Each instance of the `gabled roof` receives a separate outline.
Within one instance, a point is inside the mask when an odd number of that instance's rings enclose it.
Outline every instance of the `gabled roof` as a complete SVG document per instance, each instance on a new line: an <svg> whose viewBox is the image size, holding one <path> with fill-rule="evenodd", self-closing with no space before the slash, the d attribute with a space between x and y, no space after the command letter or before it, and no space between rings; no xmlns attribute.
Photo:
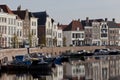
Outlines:
<svg viewBox="0 0 120 80"><path fill-rule="evenodd" d="M0 5L0 9L4 10L2 11L10 14L14 14L13 13L7 5Z"/></svg>
<svg viewBox="0 0 120 80"><path fill-rule="evenodd" d="M88 20L82 20L81 22L83 27L84 26L92 26L92 22L101 22L105 20L102 19L92 19Z"/></svg>
<svg viewBox="0 0 120 80"><path fill-rule="evenodd" d="M46 12L47 11L42 11L44 12L33 12L33 14L37 19L38 17L38 25L45 25L46 21L46 19L48 16Z"/></svg>
<svg viewBox="0 0 120 80"><path fill-rule="evenodd" d="M31 17L35 17L34 16L32 12L29 12L29 18Z"/></svg>
<svg viewBox="0 0 120 80"><path fill-rule="evenodd" d="M17 10L12 12L17 15L22 19L24 20L26 16L27 12L29 13L28 14L29 19L31 18L29 17L34 17L34 15L30 12L28 12L28 10L27 9L25 10Z"/></svg>
<svg viewBox="0 0 120 80"><path fill-rule="evenodd" d="M120 28L118 24L112 21L108 21L107 24L109 28Z"/></svg>
<svg viewBox="0 0 120 80"><path fill-rule="evenodd" d="M26 11L27 10L17 10L12 12L17 15L22 19L25 19Z"/></svg>
<svg viewBox="0 0 120 80"><path fill-rule="evenodd" d="M117 24L120 28L120 23L118 23Z"/></svg>
<svg viewBox="0 0 120 80"><path fill-rule="evenodd" d="M83 27L80 21L78 20L73 20L65 29L64 27L64 31L76 31L79 27L79 30L83 30Z"/></svg>
<svg viewBox="0 0 120 80"><path fill-rule="evenodd" d="M57 26L63 30L69 25L61 25L63 24Z"/></svg>

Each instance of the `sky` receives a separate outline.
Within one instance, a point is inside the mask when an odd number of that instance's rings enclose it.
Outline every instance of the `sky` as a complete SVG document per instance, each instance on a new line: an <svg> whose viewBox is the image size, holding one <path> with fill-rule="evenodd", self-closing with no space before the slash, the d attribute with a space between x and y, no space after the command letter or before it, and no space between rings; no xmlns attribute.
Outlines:
<svg viewBox="0 0 120 80"><path fill-rule="evenodd" d="M108 20L112 20L112 18L115 18L116 22L120 23L120 0L0 0L0 4L4 4L8 5L9 8L13 10L16 10L19 5L21 5L21 9L27 9L31 12L37 12L46 11L49 16L55 20L55 21L60 23L61 24L69 24L72 20L76 20L80 19L81 20L85 20L87 16L88 17L91 19L93 19L104 18L102 19L108 18Z"/></svg>

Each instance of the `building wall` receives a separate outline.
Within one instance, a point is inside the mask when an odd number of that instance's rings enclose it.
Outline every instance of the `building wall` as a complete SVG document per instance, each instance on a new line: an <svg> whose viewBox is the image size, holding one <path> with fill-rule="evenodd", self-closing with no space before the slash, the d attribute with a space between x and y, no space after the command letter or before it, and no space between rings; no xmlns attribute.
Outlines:
<svg viewBox="0 0 120 80"><path fill-rule="evenodd" d="M63 33L62 29L58 29L57 32L57 46L61 46L62 48L63 44Z"/></svg>
<svg viewBox="0 0 120 80"><path fill-rule="evenodd" d="M81 46L84 45L85 34L84 31L71 31L72 35L71 39L72 37L72 41L71 41L73 45L77 46ZM74 34L74 38L73 36ZM74 44L73 42L74 40Z"/></svg>
<svg viewBox="0 0 120 80"><path fill-rule="evenodd" d="M92 45L92 26L85 26L85 45Z"/></svg>
<svg viewBox="0 0 120 80"><path fill-rule="evenodd" d="M56 65L57 70L57 74L56 79L54 77L54 80L62 80L63 78L63 66L61 65Z"/></svg>
<svg viewBox="0 0 120 80"><path fill-rule="evenodd" d="M22 46L23 44L23 27L22 29L23 25L23 21L21 19L17 19L16 22L17 27L17 31L16 34L18 38L18 42L19 46L18 47Z"/></svg>
<svg viewBox="0 0 120 80"><path fill-rule="evenodd" d="M107 60L103 60L105 61L101 61L101 80L109 80L109 61Z"/></svg>
<svg viewBox="0 0 120 80"><path fill-rule="evenodd" d="M37 26L38 22L37 24L37 18L30 18L30 32L32 36L32 47L34 47L38 45L38 39L37 35L39 35L37 33L38 29L37 31L38 24Z"/></svg>
<svg viewBox="0 0 120 80"><path fill-rule="evenodd" d="M70 46L72 43L72 37L71 39L72 35L71 31L63 31L63 37L67 38L66 39L66 46Z"/></svg>
<svg viewBox="0 0 120 80"><path fill-rule="evenodd" d="M108 27L107 22L101 22L100 29L100 34L101 44L99 45L108 45L108 36L109 38L108 33Z"/></svg>
<svg viewBox="0 0 120 80"><path fill-rule="evenodd" d="M98 22L93 22L92 25L93 29L92 32L93 36L92 34L93 41L92 39L92 44L96 45L100 45L101 42L100 37L100 23Z"/></svg>
<svg viewBox="0 0 120 80"><path fill-rule="evenodd" d="M17 27L16 22L16 15L12 14L4 13L5 12L0 12L0 30L1 36L2 36L0 40L1 46L2 47L10 47L11 45L11 38L12 38L14 34L16 34L17 29L15 28L17 28L16 25Z"/></svg>
<svg viewBox="0 0 120 80"><path fill-rule="evenodd" d="M75 46L79 46L84 45L84 41L85 37L84 31L63 31L63 36L66 37L66 45L68 46L72 45ZM75 35L79 34L78 35L78 36ZM73 38L73 36L74 36L74 37Z"/></svg>
<svg viewBox="0 0 120 80"><path fill-rule="evenodd" d="M53 45L52 46L53 43L52 38L52 34L53 28L52 30L53 26L53 25L50 17L47 17L46 24L45 25L46 37L46 46L48 47L52 47Z"/></svg>
<svg viewBox="0 0 120 80"><path fill-rule="evenodd" d="M118 45L119 43L119 31L120 29L118 28L109 28L109 45Z"/></svg>
<svg viewBox="0 0 120 80"><path fill-rule="evenodd" d="M53 46L57 46L57 42L58 38L57 40L57 34L58 30L57 23L54 21L52 24L52 40Z"/></svg>
<svg viewBox="0 0 120 80"><path fill-rule="evenodd" d="M37 31L38 37L38 45L44 44L45 46L46 44L46 31L44 26L38 26L38 33Z"/></svg>
<svg viewBox="0 0 120 80"><path fill-rule="evenodd" d="M97 61L92 63L93 71L93 80L102 80L100 74L101 76L101 68L100 70L101 66L99 61Z"/></svg>
<svg viewBox="0 0 120 80"><path fill-rule="evenodd" d="M26 10L25 19L23 21L23 36L24 40L28 40L28 37L30 29L30 23L29 14L28 10Z"/></svg>
<svg viewBox="0 0 120 80"><path fill-rule="evenodd" d="M117 31L119 32L118 37L119 41L118 42L118 46L120 46L120 29Z"/></svg>

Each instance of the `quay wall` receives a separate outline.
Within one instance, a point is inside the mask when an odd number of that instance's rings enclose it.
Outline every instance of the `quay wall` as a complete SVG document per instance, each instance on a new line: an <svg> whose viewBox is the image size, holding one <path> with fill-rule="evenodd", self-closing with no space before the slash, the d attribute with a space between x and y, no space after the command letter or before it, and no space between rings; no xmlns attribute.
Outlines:
<svg viewBox="0 0 120 80"><path fill-rule="evenodd" d="M120 47L118 46L82 46L78 47L53 47L49 48L45 47L41 48L29 48L29 52L32 53L36 52L47 53L53 55L53 56L56 55L60 54L62 52L68 51L68 50L72 51L85 50L92 52L96 49L106 48L115 49L120 49ZM7 60L12 60L12 56L23 54L23 55L28 53L28 49L26 48L19 48L15 49L0 49L0 60L4 59L6 57L9 59Z"/></svg>
<svg viewBox="0 0 120 80"><path fill-rule="evenodd" d="M72 51L85 50L92 52L93 51L96 49L106 48L104 47L106 46L83 46L79 47L53 47L49 48L45 47L41 48L29 48L29 52L32 53L36 52L47 53L53 55L57 55L61 53L62 52L68 51L68 50ZM5 57L9 58L8 59L8 60L12 60L12 56L23 54L23 55L28 53L28 49L26 48L19 48L15 49L1 49L0 52L0 60L4 58Z"/></svg>

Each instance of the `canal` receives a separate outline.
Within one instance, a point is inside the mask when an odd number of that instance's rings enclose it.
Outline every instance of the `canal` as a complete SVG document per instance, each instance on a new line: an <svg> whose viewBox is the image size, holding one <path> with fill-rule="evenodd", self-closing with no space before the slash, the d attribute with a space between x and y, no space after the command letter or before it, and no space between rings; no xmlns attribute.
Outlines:
<svg viewBox="0 0 120 80"><path fill-rule="evenodd" d="M51 75L42 75L38 72L4 72L6 73L1 73L0 76L0 80L57 80Z"/></svg>

